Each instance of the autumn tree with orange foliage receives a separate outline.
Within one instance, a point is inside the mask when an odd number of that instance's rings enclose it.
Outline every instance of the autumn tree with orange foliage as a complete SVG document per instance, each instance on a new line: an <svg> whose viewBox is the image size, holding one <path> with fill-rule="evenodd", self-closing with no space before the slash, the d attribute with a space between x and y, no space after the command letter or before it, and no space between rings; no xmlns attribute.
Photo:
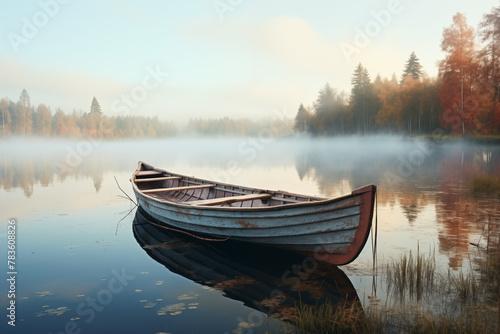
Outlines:
<svg viewBox="0 0 500 334"><path fill-rule="evenodd" d="M379 128L385 132L390 132L414 134L428 133L439 126L439 116L441 110L437 93L438 87L436 80L423 76L419 80L407 75L401 85L398 84L394 74L391 80L376 78L374 85L374 90L379 100L381 105L376 117L376 122Z"/></svg>
<svg viewBox="0 0 500 334"><path fill-rule="evenodd" d="M402 116L407 131L410 135L420 131L421 117L423 113L423 102L422 98L423 94L423 86L420 80L414 78L410 76L406 76L401 86Z"/></svg>
<svg viewBox="0 0 500 334"><path fill-rule="evenodd" d="M383 80L379 77L376 78L374 85L374 90L380 101L381 105L375 119L377 126L384 131L389 132L400 132L403 126L403 123L401 110L403 110L399 86L396 78L394 74L391 80L384 78Z"/></svg>
<svg viewBox="0 0 500 334"><path fill-rule="evenodd" d="M446 54L445 59L441 61L439 69L439 74L442 84L439 94L443 113L440 118L442 127L447 129L451 129L453 133L461 133L462 135L473 132L474 128L474 122L478 107L477 77L479 66L476 55L475 33L473 28L468 26L466 18L462 13L457 13L453 18L453 24L448 28L444 29L441 47Z"/></svg>
<svg viewBox="0 0 500 334"><path fill-rule="evenodd" d="M464 14L458 13L454 16L452 25L444 29L441 47L446 57L439 63L439 74L437 78L429 78L423 71L415 52L411 54L405 65L400 85L394 75L391 80L378 77L372 83L367 69L361 63L356 66L351 82L352 86L350 99L341 117L333 118L331 112L328 119L314 118L320 122L315 125L311 118L306 126L296 123L296 130L303 129L313 135L333 135L354 133L365 134L377 132L399 133L412 135L428 133L433 133L437 130L445 129L454 134L469 135L481 135L500 134L500 7L494 7L490 13L484 15L477 34L468 24ZM477 36L483 49L478 49L476 43ZM338 131L339 123L343 131ZM316 132L312 129L322 129Z"/></svg>

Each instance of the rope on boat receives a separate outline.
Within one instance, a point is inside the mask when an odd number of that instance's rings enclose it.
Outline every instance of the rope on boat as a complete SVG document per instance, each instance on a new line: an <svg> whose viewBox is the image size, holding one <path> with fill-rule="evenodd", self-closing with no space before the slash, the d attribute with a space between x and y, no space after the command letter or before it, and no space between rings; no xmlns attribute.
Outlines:
<svg viewBox="0 0 500 334"><path fill-rule="evenodd" d="M172 231L186 234L192 237L206 241L216 241L218 242L223 241L227 241L230 237L229 235L228 237L223 239L219 239L207 238L196 235L183 230L173 228L169 227L159 224L153 222L148 220L149 223L155 226L166 229Z"/></svg>
<svg viewBox="0 0 500 334"><path fill-rule="evenodd" d="M114 176L115 181L118 187L125 195L131 202L135 204L135 206L138 206L138 204L123 190L119 184L117 180L116 176Z"/></svg>
<svg viewBox="0 0 500 334"><path fill-rule="evenodd" d="M230 237L228 236L227 238L221 239L206 238L193 234L189 233L189 232L173 228L158 224L148 220L149 223L155 226L169 230L176 232L183 233L195 238L207 241L227 241ZM139 205L122 189L117 180L116 176L114 176L115 181L118 187L129 200L137 207L139 207ZM120 220L120 222L127 216L131 213L134 208L132 208L127 215ZM119 196L122 197L124 196Z"/></svg>
<svg viewBox="0 0 500 334"><path fill-rule="evenodd" d="M372 246L373 260L373 264L374 268L376 267L377 253L377 248L378 220L378 195L376 190L375 195L375 220L374 229L372 224ZM373 228L374 230L374 236L373 233Z"/></svg>
<svg viewBox="0 0 500 334"><path fill-rule="evenodd" d="M377 190L375 193L375 222L374 226L372 223L372 243L373 265L373 269L372 292L373 296L376 296L377 282L376 283L377 271L377 250L378 218L378 205Z"/></svg>
<svg viewBox="0 0 500 334"><path fill-rule="evenodd" d="M135 206L133 207L128 211L126 215L119 220L116 226L115 235L117 235L118 231L119 225L125 218L129 216L136 207Z"/></svg>

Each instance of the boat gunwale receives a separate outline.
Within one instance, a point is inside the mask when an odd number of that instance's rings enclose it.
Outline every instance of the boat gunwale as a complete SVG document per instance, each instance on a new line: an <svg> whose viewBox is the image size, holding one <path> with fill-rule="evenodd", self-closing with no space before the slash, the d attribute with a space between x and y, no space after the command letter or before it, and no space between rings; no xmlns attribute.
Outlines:
<svg viewBox="0 0 500 334"><path fill-rule="evenodd" d="M333 203L347 199L351 197L357 197L367 193L376 191L376 186L372 184L355 189L349 194L343 196L331 198L319 197L277 190L255 188L239 185L224 183L212 180L208 180L196 177L174 173L161 169L140 161L138 167L132 176L131 182L133 186L134 191L138 192L140 195L160 204L164 204L190 210L201 211L231 211L254 212L282 210L299 207L311 207ZM187 202L176 202L165 199L161 199L142 192L138 187L135 181L137 174L141 171L144 165L149 166L154 170L163 172L173 176L178 176L182 178L195 179L201 182L214 183L218 186L223 185L221 186L237 187L241 189L258 192L267 192L267 191L290 196L297 196L314 200L295 203L282 204L271 206L247 207L217 206L192 205Z"/></svg>

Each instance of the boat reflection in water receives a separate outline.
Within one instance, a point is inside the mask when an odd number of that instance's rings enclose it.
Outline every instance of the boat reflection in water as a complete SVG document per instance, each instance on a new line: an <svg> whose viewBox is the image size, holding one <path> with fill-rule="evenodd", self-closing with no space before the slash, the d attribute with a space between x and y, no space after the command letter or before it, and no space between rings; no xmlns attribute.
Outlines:
<svg viewBox="0 0 500 334"><path fill-rule="evenodd" d="M346 306L346 302L360 304L357 294L349 278L335 265L282 250L256 246L231 240L221 241L209 241L166 229L139 207L136 213L133 225L134 235L140 246L156 261L164 265L167 269L188 279L222 292L224 296L243 302L247 306L282 320L293 320L296 306L303 305L319 306L327 301L333 305L341 305Z"/></svg>

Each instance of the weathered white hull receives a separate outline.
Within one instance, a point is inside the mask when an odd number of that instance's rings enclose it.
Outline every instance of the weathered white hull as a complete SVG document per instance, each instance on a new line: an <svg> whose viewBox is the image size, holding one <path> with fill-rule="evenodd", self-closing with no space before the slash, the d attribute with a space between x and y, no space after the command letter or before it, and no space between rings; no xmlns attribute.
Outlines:
<svg viewBox="0 0 500 334"><path fill-rule="evenodd" d="M364 247L371 227L376 186L371 185L355 190L352 194L338 198L327 199L280 192L269 191L216 183L170 173L156 169L151 166L141 163L133 178L133 188L139 205L150 215L159 221L168 222L169 226L199 234L221 239L228 238L241 241L272 246L329 257L329 261L339 265L353 261ZM264 193L271 194L267 203L259 199L237 202L230 205L201 205L195 204L214 201L218 192L224 194L226 188L250 195ZM158 181L165 183L152 189L145 189L143 184L157 181L138 182L141 171L161 171L159 178L181 177L173 182L172 180ZM195 179L199 185L209 184L215 187L203 188L192 188L169 192L169 196L165 197L153 196L157 188L159 192L167 192L168 188L182 188L184 184L193 184ZM182 192L192 192L189 200L179 202L178 198L187 197ZM229 198L227 189L224 198ZM183 182L184 177L188 183Z"/></svg>

